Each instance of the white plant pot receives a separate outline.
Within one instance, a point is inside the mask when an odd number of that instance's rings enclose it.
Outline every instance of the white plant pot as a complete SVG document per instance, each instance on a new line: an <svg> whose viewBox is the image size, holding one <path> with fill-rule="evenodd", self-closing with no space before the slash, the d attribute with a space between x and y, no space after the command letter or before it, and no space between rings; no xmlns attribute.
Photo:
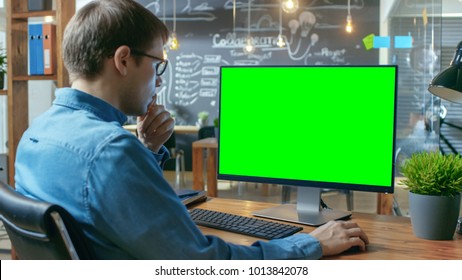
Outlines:
<svg viewBox="0 0 462 280"><path fill-rule="evenodd" d="M208 119L198 119L196 123L196 126L201 127L207 126L208 124Z"/></svg>

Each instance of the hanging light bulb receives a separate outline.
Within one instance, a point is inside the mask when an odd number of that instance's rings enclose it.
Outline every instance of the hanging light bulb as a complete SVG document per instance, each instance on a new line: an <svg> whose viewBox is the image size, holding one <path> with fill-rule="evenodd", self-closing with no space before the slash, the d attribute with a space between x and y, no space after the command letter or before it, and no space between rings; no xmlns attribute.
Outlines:
<svg viewBox="0 0 462 280"><path fill-rule="evenodd" d="M299 3L298 0L282 0L282 9L287 13L291 13L295 12L298 8L299 7Z"/></svg>
<svg viewBox="0 0 462 280"><path fill-rule="evenodd" d="M282 35L282 1L281 4L279 11L279 34L277 38L277 43L276 43L278 47L282 48L286 46L284 39Z"/></svg>
<svg viewBox="0 0 462 280"><path fill-rule="evenodd" d="M171 50L178 50L179 46L179 44L176 33L174 32L172 32L170 40L169 46Z"/></svg>
<svg viewBox="0 0 462 280"><path fill-rule="evenodd" d="M283 34L279 34L277 40L277 46L281 48L282 48L286 46L285 41L282 35Z"/></svg>
<svg viewBox="0 0 462 280"><path fill-rule="evenodd" d="M168 59L168 51L166 47L164 47L163 52L163 59L166 60Z"/></svg>
<svg viewBox="0 0 462 280"><path fill-rule="evenodd" d="M255 46L253 42L253 38L250 36L249 35L246 39L246 43L243 49L245 54L250 55L248 54L253 54L255 51Z"/></svg>
<svg viewBox="0 0 462 280"><path fill-rule="evenodd" d="M171 35L169 46L171 50L176 50L179 48L179 44L176 33L176 0L174 0L173 3L173 31Z"/></svg>
<svg viewBox="0 0 462 280"><path fill-rule="evenodd" d="M165 0L163 0L162 11L162 20L165 25L166 23L166 9ZM169 42L168 42L164 45L163 50L163 57L165 60L168 59L168 46Z"/></svg>
<svg viewBox="0 0 462 280"><path fill-rule="evenodd" d="M351 33L352 33L353 29L351 15L348 15L347 18L347 23L345 28L346 32Z"/></svg>
<svg viewBox="0 0 462 280"><path fill-rule="evenodd" d="M233 0L233 35L234 39L236 36L235 27L236 23L235 25L236 21L236 0Z"/></svg>
<svg viewBox="0 0 462 280"><path fill-rule="evenodd" d="M348 0L348 13L347 18L346 22L347 21L345 29L347 33L352 33L353 29L352 23L352 19L350 11L350 0Z"/></svg>
<svg viewBox="0 0 462 280"><path fill-rule="evenodd" d="M253 39L250 34L250 30L251 12L251 0L249 0L248 3L248 34L246 39L246 43L243 48L244 53L248 55L254 53L255 51L255 46L253 40Z"/></svg>

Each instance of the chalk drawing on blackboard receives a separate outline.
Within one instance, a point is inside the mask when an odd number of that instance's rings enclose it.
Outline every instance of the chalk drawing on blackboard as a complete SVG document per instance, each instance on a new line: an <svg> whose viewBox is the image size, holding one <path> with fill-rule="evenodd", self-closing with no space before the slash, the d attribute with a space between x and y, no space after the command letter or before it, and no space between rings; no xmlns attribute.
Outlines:
<svg viewBox="0 0 462 280"><path fill-rule="evenodd" d="M156 100L157 104L160 104L165 106L167 103L167 99L166 95L167 95L166 91L167 91L165 86L164 86L157 90L157 98Z"/></svg>
<svg viewBox="0 0 462 280"><path fill-rule="evenodd" d="M204 99L212 99L209 105L213 107L216 106L216 101L219 83L218 77L220 68L218 66L229 63L223 60L221 54L209 54L199 55L195 53L181 53L175 57L174 63L172 67L174 68L174 78L175 76L173 87L167 94L168 98L167 103L177 106L187 106Z"/></svg>
<svg viewBox="0 0 462 280"><path fill-rule="evenodd" d="M149 10L156 15L159 13L161 8L160 9L160 5L159 1L161 0L156 0L158 1L154 1L145 5L145 8Z"/></svg>
<svg viewBox="0 0 462 280"><path fill-rule="evenodd" d="M201 86L207 87L208 86L214 87L218 86L219 82L220 81L216 78L202 78L201 81Z"/></svg>
<svg viewBox="0 0 462 280"><path fill-rule="evenodd" d="M200 97L208 97L213 98L217 97L217 89L215 88L201 88L199 94Z"/></svg>
<svg viewBox="0 0 462 280"><path fill-rule="evenodd" d="M259 65L258 61L252 60L235 60L234 65Z"/></svg>
<svg viewBox="0 0 462 280"><path fill-rule="evenodd" d="M182 92L190 92L196 90L200 85L198 81L185 81L187 82L182 85L180 84L175 86L175 90Z"/></svg>
<svg viewBox="0 0 462 280"><path fill-rule="evenodd" d="M204 63L220 63L221 61L221 55L204 55Z"/></svg>
<svg viewBox="0 0 462 280"><path fill-rule="evenodd" d="M270 15L262 15L264 16L260 17L254 26L254 30L260 32L269 32L267 31L273 32L278 30L279 28L279 22L275 22Z"/></svg>
<svg viewBox="0 0 462 280"><path fill-rule="evenodd" d="M197 71L200 67L201 65L200 61L196 60L197 61L190 62L180 61L176 63L175 68L180 72L184 71L189 73L193 71L193 72ZM189 70L184 70L186 68Z"/></svg>
<svg viewBox="0 0 462 280"><path fill-rule="evenodd" d="M208 11L214 11L216 8L209 6L209 3L205 2L199 4L195 6L192 5L191 0L187 0L185 1L177 1L180 3L177 3L179 12L176 14L175 19L177 21L216 21L216 16L212 13ZM172 21L174 17L164 17L161 13L162 9L166 9L169 7L164 7L160 4L160 0L155 0L145 5L145 8L149 9L153 13L160 18L164 19L166 21Z"/></svg>
<svg viewBox="0 0 462 280"><path fill-rule="evenodd" d="M314 47L319 40L319 37L317 33L312 33L312 32L316 25L316 17L313 13L308 11L304 11L299 15L298 19L293 19L289 21L288 25L290 32L290 40L286 42L288 54L291 59L296 61L303 60L307 57L313 45ZM300 36L296 36L299 30ZM299 38L296 41L295 37ZM310 36L308 39L308 34Z"/></svg>
<svg viewBox="0 0 462 280"><path fill-rule="evenodd" d="M188 106L195 103L197 100L199 96L199 91L198 89L195 85L194 88L187 88L183 87L175 86L175 96L172 96L171 91L168 95L168 102L171 104Z"/></svg>
<svg viewBox="0 0 462 280"><path fill-rule="evenodd" d="M206 66L202 68L202 75L207 76L215 76L219 74L219 67L210 66Z"/></svg>
<svg viewBox="0 0 462 280"><path fill-rule="evenodd" d="M348 64L345 60L346 49L342 49L334 50L327 48L329 47L324 47L318 52L313 53L313 56L315 56L319 58L324 58L329 59L332 63L339 64Z"/></svg>

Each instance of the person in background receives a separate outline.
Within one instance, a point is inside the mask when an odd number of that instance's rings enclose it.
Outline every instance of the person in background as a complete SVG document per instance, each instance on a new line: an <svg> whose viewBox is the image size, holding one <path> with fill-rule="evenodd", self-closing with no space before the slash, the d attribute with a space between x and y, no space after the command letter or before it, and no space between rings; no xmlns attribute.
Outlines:
<svg viewBox="0 0 462 280"><path fill-rule="evenodd" d="M102 259L318 259L324 256L339 254L353 246L358 246L364 251L369 240L358 225L348 221L330 222L308 234L296 234L286 238L269 241L259 241L250 246L245 246L228 243L218 237L203 235L190 217L187 210L163 176L162 164L170 156L163 144L173 132L174 122L166 108L156 103L156 88L162 84L161 77L169 63L163 56L163 49L169 34L167 28L156 16L133 0L97 0L88 3L77 12L66 27L63 42L63 58L70 75L71 87L58 89L52 107L34 121L24 134L18 146L16 161L16 190L29 197L61 205L75 217L88 238L97 258ZM138 116L137 137L123 128L128 116Z"/></svg>

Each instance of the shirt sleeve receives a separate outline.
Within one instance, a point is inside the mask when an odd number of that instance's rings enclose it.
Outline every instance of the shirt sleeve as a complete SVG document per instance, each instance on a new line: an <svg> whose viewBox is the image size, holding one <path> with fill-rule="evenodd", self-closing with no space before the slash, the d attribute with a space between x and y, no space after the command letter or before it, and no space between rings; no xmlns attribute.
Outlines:
<svg viewBox="0 0 462 280"><path fill-rule="evenodd" d="M169 158L170 160L170 154L168 150L165 146L161 146L161 148L158 153L156 153L152 152L153 155L156 161L156 163L157 161L159 165L162 169L164 167L165 163Z"/></svg>
<svg viewBox="0 0 462 280"><path fill-rule="evenodd" d="M283 239L268 241L259 241L250 246L239 245L228 243L216 236L204 236L191 219L188 212L162 174L162 169L157 163L157 156L148 151L132 137L122 137L108 142L94 159L88 172L88 185L85 192L87 196L87 222L92 225L90 234L97 245L99 256L103 258L127 258L127 255L136 259L316 259L321 257L322 253L319 242L308 234L299 234Z"/></svg>

